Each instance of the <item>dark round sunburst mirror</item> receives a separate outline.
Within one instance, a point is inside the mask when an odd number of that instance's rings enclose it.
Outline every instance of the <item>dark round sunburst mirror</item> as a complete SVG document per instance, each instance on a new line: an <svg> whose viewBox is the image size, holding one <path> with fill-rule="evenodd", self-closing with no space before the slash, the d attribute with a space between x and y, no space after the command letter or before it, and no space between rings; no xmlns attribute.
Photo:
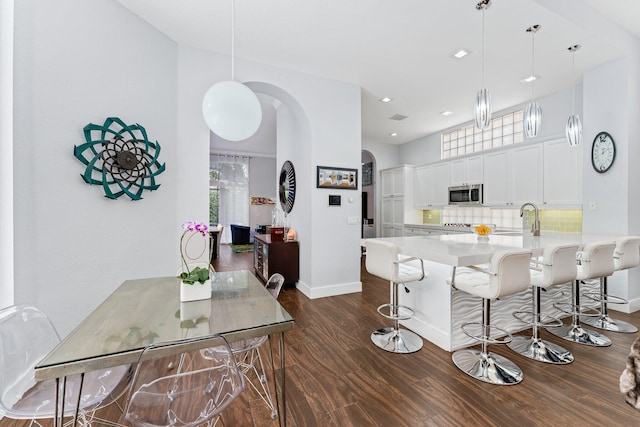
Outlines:
<svg viewBox="0 0 640 427"><path fill-rule="evenodd" d="M279 199L282 210L286 214L290 213L294 205L296 192L296 179L294 166L291 162L287 160L284 163L281 169L279 179Z"/></svg>

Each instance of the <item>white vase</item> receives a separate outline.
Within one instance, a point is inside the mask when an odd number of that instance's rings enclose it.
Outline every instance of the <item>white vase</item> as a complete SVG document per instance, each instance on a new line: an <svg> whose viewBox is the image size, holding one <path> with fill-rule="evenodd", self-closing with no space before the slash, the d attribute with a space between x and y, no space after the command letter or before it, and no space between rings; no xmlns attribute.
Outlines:
<svg viewBox="0 0 640 427"><path fill-rule="evenodd" d="M180 286L180 301L184 302L191 301L202 300L211 298L211 280L207 279L204 284L197 282L193 284L186 284L181 281Z"/></svg>

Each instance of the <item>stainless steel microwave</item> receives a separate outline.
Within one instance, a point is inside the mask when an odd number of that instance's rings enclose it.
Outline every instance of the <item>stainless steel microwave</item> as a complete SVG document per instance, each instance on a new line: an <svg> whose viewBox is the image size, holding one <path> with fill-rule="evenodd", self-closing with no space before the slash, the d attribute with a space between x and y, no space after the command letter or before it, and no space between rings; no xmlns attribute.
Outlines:
<svg viewBox="0 0 640 427"><path fill-rule="evenodd" d="M483 184L472 184L470 185L457 186L449 187L448 192L448 205L483 205Z"/></svg>

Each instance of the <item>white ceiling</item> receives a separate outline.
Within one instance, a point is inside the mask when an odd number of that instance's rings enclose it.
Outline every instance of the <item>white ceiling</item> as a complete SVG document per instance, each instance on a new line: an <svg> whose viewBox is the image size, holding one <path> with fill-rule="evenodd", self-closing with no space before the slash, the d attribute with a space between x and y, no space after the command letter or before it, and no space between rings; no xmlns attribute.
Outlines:
<svg viewBox="0 0 640 427"><path fill-rule="evenodd" d="M236 57L356 84L362 88L362 136L364 141L394 143L403 143L473 119L473 104L477 90L481 88L481 35L482 13L476 10L476 0L235 0L235 53ZM542 27L535 37L535 74L541 77L535 84L536 95L547 94L569 87L573 79L586 69L625 55L622 50L603 37L598 26L577 25L545 8L553 0L493 0L485 13L485 85L491 93L494 112L528 101L532 87L519 81L531 74L531 35L524 30L535 23ZM115 0L180 44L230 54L231 0ZM613 22L640 38L640 0L572 0ZM571 56L566 49L573 44L583 45L575 57L575 74L571 75ZM451 54L459 48L469 49L473 53L462 60L451 59ZM388 119L396 113L409 117L399 122ZM385 104L377 100L385 96L393 98L392 102ZM446 109L455 112L447 118L439 114ZM399 133L395 138L388 135L393 132Z"/></svg>

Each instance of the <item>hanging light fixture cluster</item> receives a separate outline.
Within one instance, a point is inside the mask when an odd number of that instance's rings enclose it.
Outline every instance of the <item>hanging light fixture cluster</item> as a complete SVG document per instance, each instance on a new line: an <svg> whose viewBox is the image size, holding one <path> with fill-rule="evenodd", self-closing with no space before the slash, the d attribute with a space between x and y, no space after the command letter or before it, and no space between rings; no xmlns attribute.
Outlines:
<svg viewBox="0 0 640 427"><path fill-rule="evenodd" d="M541 28L540 25L534 25L526 29L527 32L531 33L532 45L532 54L531 77L533 79L531 82L531 100L525 109L524 118L525 135L530 138L537 136L541 124L542 116L542 110L538 103L535 100L535 93L534 89L535 81L535 33Z"/></svg>
<svg viewBox="0 0 640 427"><path fill-rule="evenodd" d="M482 84L483 88L478 91L474 109L474 113L476 125L479 129L483 129L489 126L491 119L491 98L489 93L485 86L485 30L484 11L489 7L490 0L482 0L476 5L476 9L482 11Z"/></svg>
<svg viewBox="0 0 640 427"><path fill-rule="evenodd" d="M581 144L582 136L582 124L579 115L575 113L575 81L573 81L572 88L572 112L567 121L565 131L567 140L570 146L576 146ZM572 67L571 78L574 79L575 67L575 52L580 49L581 45L572 45L567 50L572 53Z"/></svg>
<svg viewBox="0 0 640 427"><path fill-rule="evenodd" d="M245 85L235 80L235 7L234 0L231 0L231 80L219 82L212 86L205 94L202 105L203 117L209 128L218 136L230 141L240 141L251 137L259 129L262 119L262 111L260 103L255 93Z"/></svg>

